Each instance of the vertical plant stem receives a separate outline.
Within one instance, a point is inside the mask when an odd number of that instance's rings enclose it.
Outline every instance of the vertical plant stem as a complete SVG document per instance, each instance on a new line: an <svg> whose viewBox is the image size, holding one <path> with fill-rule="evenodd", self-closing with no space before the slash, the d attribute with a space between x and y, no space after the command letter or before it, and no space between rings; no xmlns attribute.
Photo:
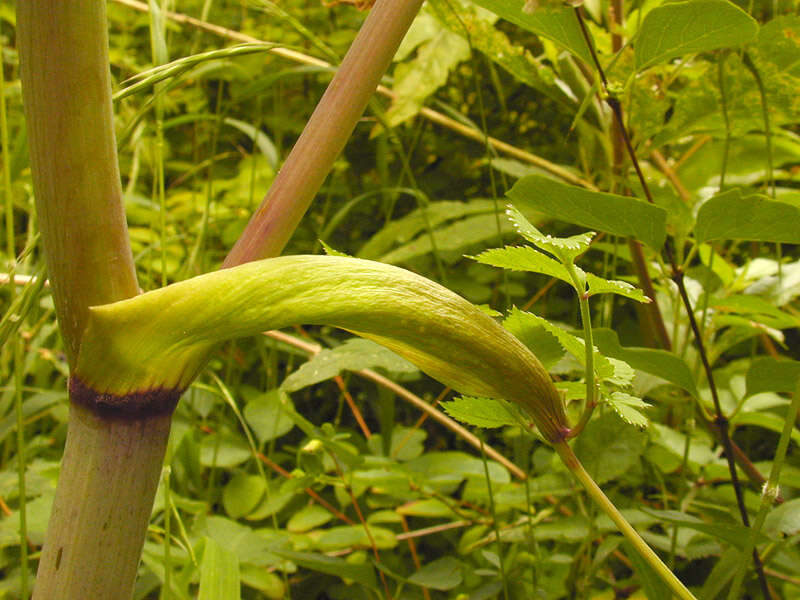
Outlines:
<svg viewBox="0 0 800 600"><path fill-rule="evenodd" d="M580 482L596 505L608 516L634 548L637 553L652 567L655 572L670 588L677 597L683 600L696 600L694 596L665 564L661 560L627 521L614 505L605 495L587 472L566 442L560 442L553 446L566 466Z"/></svg>
<svg viewBox="0 0 800 600"><path fill-rule="evenodd" d="M274 181L268 194L225 260L224 268L262 258L279 255L297 226L343 148L421 5L422 0L378 0L372 9L301 135Z"/></svg>
<svg viewBox="0 0 800 600"><path fill-rule="evenodd" d="M131 597L146 529L149 522L169 433L170 414L144 419L122 419L109 421L77 403L70 406L69 432L46 545L42 551L34 598L40 600L78 599L107 600L123 600Z"/></svg>
<svg viewBox="0 0 800 600"><path fill-rule="evenodd" d="M23 410L24 348L22 339L18 336L14 341L14 374L15 396L16 428L17 462L18 471L17 475L19 500L19 528L20 550L20 595L23 600L28 599L28 584L29 564L28 557L26 469L27 465L25 446L24 415Z"/></svg>
<svg viewBox="0 0 800 600"><path fill-rule="evenodd" d="M15 242L13 197L11 185L10 164L10 151L6 101L5 96L5 79L2 43L0 45L0 145L2 146L3 194L5 211L6 247L7 259L10 265L14 264L16 254L15 247ZM11 289L15 289L12 284Z"/></svg>
<svg viewBox="0 0 800 600"><path fill-rule="evenodd" d="M578 296L579 305L584 336L585 354L585 379L586 385L585 402L581 417L579 421L570 433L570 437L578 435L589 421L597 403L596 394L593 336L586 284L582 281L574 264L570 262L565 264L571 278L573 286Z"/></svg>
<svg viewBox="0 0 800 600"><path fill-rule="evenodd" d="M729 600L737 600L739 596L739 591L747 571L746 566L747 557L755 552L755 548L758 536L771 506L780 495L780 473L785 461L787 450L800 408L800 381L799 379L791 403L787 410L783 428L779 440L769 477L763 488L759 509L752 527L747 549L742 554L741 564L737 571L728 596Z"/></svg>
<svg viewBox="0 0 800 600"><path fill-rule="evenodd" d="M98 0L27 0L17 4L18 45L20 54L21 78L37 212L56 309L69 363L75 362L89 306L103 304L133 296L138 290L121 197L121 189L113 127L105 2Z"/></svg>

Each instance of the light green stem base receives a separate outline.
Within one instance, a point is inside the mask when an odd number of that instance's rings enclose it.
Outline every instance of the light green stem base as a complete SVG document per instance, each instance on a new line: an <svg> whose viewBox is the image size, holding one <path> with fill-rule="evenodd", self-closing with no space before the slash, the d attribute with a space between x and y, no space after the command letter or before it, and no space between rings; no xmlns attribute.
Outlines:
<svg viewBox="0 0 800 600"><path fill-rule="evenodd" d="M106 420L75 404L70 407L68 436L57 490L33 595L34 600L123 600L131 598L145 535L151 514L170 429L170 415L134 420Z"/></svg>
<svg viewBox="0 0 800 600"><path fill-rule="evenodd" d="M696 598L661 560L632 527L589 475L566 442L561 442L553 446L566 466L580 482L592 499L614 523L619 530L632 545L636 551L654 570L659 576L670 588L677 597L683 600L696 600Z"/></svg>

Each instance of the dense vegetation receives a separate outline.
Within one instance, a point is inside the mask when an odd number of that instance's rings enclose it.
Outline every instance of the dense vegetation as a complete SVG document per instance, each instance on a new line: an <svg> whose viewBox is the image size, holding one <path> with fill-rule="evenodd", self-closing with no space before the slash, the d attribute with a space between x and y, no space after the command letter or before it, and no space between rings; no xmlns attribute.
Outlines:
<svg viewBox="0 0 800 600"><path fill-rule="evenodd" d="M581 7L508 0L428 0L405 39L384 83L283 254L342 253L404 267L442 284L483 308L532 349L554 379L579 430L572 447L604 492L698 598L800 598L800 456L797 452L798 340L800 281L800 104L800 19L795 2L587 2ZM330 327L297 327L222 344L178 405L136 585L138 598L593 598L671 598L667 586L582 491L553 450L503 401L458 396L383 346ZM117 0L108 4L110 53L122 185L139 284L146 291L217 269L248 222L331 78L331 68L345 53L366 14L350 5L268 0L164 3ZM39 244L19 78L14 6L0 5L2 57L3 226L0 343L0 510L0 597L17 598L31 586L50 511L66 434L68 369ZM585 354L585 338L598 349Z"/></svg>

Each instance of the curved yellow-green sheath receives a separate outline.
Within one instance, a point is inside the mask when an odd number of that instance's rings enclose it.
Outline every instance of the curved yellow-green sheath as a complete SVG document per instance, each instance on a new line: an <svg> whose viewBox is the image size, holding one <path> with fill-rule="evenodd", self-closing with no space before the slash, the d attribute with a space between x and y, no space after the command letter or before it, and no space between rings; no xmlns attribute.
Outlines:
<svg viewBox="0 0 800 600"><path fill-rule="evenodd" d="M290 256L263 260L200 276L116 303L91 308L71 386L73 399L121 416L171 411L181 391L186 388L206 361L211 346L221 341L297 324L324 324L342 328L387 346L445 384L465 394L501 398L518 403L529 413L544 437L552 443L563 439L569 428L561 401L545 369L531 352L502 326L464 299L436 283L405 270L385 264L360 259L326 256Z"/></svg>

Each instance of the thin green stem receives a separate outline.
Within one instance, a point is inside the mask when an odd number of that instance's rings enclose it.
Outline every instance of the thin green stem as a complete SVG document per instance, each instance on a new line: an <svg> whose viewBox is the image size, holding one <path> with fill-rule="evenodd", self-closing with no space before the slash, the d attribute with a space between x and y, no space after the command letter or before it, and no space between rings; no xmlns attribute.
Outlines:
<svg viewBox="0 0 800 600"><path fill-rule="evenodd" d="M28 599L28 574L29 570L28 559L27 513L26 470L27 462L26 458L23 404L23 382L24 376L23 369L24 361L23 342L21 338L16 337L14 347L15 354L14 361L15 399L16 421L16 432L19 505L20 568L20 593L23 600Z"/></svg>
<svg viewBox="0 0 800 600"><path fill-rule="evenodd" d="M682 600L697 600L694 596L646 543L603 492L587 472L566 442L559 442L553 446L566 466L579 481L594 502L612 521L636 551L648 564L665 584L669 586L673 593Z"/></svg>
<svg viewBox="0 0 800 600"><path fill-rule="evenodd" d="M747 548L742 553L742 560L733 582L728 596L729 600L735 600L739 597L739 590L747 570L746 565L749 555L753 554L758 536L771 506L780 495L780 473L783 466L788 448L800 408L800 380L798 380L797 386L785 417L784 424L773 461L770 473L762 491L761 499L758 513L752 526Z"/></svg>
<svg viewBox="0 0 800 600"><path fill-rule="evenodd" d="M498 562L500 574L503 585L504 599L509 600L508 584L503 559L502 545L491 481L487 459L484 444L483 436L479 434L481 446L481 452L484 474L486 481L490 513L492 517L492 523L496 541Z"/></svg>
<svg viewBox="0 0 800 600"><path fill-rule="evenodd" d="M584 335L585 353L585 378L586 386L585 401L581 417L575 427L570 431L570 438L578 435L589 421L597 403L596 394L596 386L594 364L594 350L591 320L586 284L581 278L574 263L569 262L565 264L578 297L579 307Z"/></svg>

